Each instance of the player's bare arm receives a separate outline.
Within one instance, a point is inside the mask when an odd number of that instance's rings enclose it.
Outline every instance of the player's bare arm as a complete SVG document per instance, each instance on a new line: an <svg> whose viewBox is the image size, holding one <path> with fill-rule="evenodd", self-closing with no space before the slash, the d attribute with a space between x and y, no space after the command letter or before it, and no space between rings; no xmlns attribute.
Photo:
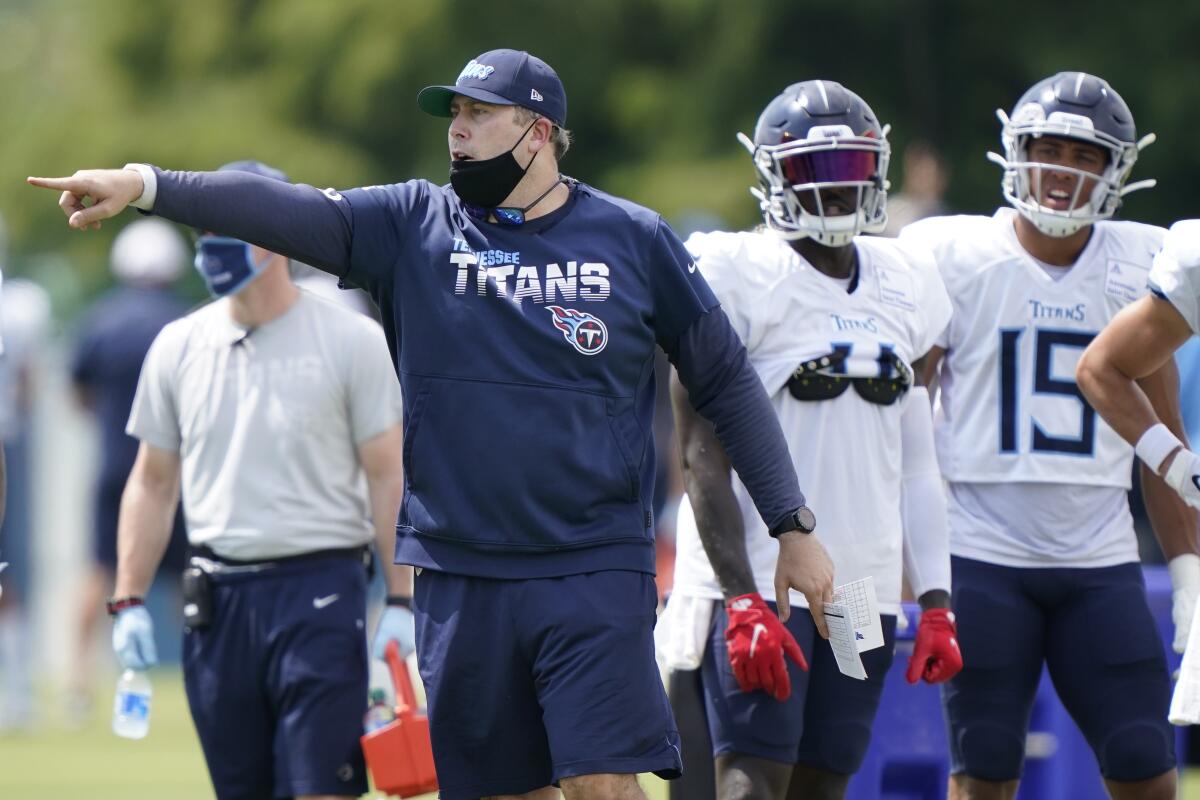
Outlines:
<svg viewBox="0 0 1200 800"><path fill-rule="evenodd" d="M1139 473L1145 505L1152 528L1167 561L1172 585L1172 619L1174 627L1173 650L1178 653L1184 652L1200 592L1200 550L1197 539L1197 530L1200 520L1197 511L1143 461L1139 460ZM1173 359L1168 359L1158 370L1137 381L1137 386L1146 394L1157 417L1185 448L1189 447L1180 409L1178 369ZM1169 461L1178 456L1168 456Z"/></svg>
<svg viewBox="0 0 1200 800"><path fill-rule="evenodd" d="M816 627L823 637L827 635L823 606L833 595L833 565L821 542L813 536L812 513L806 508L778 419L742 344L722 310L718 308L698 319L667 352L698 413L713 422L717 437L779 546L774 585L777 597L786 597L790 587L805 595ZM783 601L778 608L780 621L788 620L791 605Z"/></svg>
<svg viewBox="0 0 1200 800"><path fill-rule="evenodd" d="M1160 369L1192 334L1184 318L1170 303L1155 296L1146 296L1120 311L1084 351L1077 368L1076 377L1078 385L1093 408L1129 443L1136 445L1143 433L1159 421L1149 398L1137 382ZM1164 465L1152 465L1161 475Z"/></svg>
<svg viewBox="0 0 1200 800"><path fill-rule="evenodd" d="M731 463L710 422L700 417L691 404L685 387L673 375L671 391L686 487L696 520L697 533L725 598L728 623L725 633L730 664L742 691L764 690L781 702L790 697L791 685L784 658L786 654L802 668L807 669L807 663L799 646L790 632L775 620L757 588L747 551L744 526L731 483ZM788 605L786 589L776 607L781 610Z"/></svg>
<svg viewBox="0 0 1200 800"><path fill-rule="evenodd" d="M699 536L726 599L755 592L756 588L745 545L745 531L730 481L732 469L728 456L717 438L712 424L701 417L692 407L685 389L674 375L671 382L671 396L686 488L696 519Z"/></svg>
<svg viewBox="0 0 1200 800"><path fill-rule="evenodd" d="M913 362L914 381L916 386L924 386L928 388L931 401L935 394L942 360L946 352L944 348L935 345L923 356Z"/></svg>
<svg viewBox="0 0 1200 800"><path fill-rule="evenodd" d="M148 590L170 538L172 523L179 497L181 467L179 454L143 443L139 448L136 460L122 496L118 527L118 561L114 597L142 596Z"/></svg>
<svg viewBox="0 0 1200 800"><path fill-rule="evenodd" d="M1198 514L1150 468L1142 461L1139 473L1148 514L1157 539L1168 561L1181 555L1198 553L1197 534ZM1180 405L1178 369L1173 359L1169 359L1154 372L1137 380L1136 385L1146 396L1156 416L1185 447L1189 447Z"/></svg>

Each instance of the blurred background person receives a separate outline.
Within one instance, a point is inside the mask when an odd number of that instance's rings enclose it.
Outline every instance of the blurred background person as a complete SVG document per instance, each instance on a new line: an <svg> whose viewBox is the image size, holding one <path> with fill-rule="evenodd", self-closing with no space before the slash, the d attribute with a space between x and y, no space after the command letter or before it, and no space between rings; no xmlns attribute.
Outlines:
<svg viewBox="0 0 1200 800"><path fill-rule="evenodd" d="M137 454L138 441L124 432L143 362L153 340L165 325L183 315L188 307L171 288L183 274L189 261L189 248L178 228L159 218L145 218L126 226L113 242L109 264L118 286L96 300L83 317L71 365L71 376L77 401L95 419L100 439L99 462L93 490L92 545L88 570L81 585L78 601L76 639L67 700L68 722L81 722L90 711L97 627L104 615L104 601L111 593L115 579L117 524L121 495ZM186 542L181 515L177 511L170 543L160 568L176 598L179 575L185 564ZM177 652L177 636L163 651Z"/></svg>
<svg viewBox="0 0 1200 800"><path fill-rule="evenodd" d="M917 140L906 146L903 152L903 182L899 192L889 195L888 206L888 221L882 235L895 237L905 225L926 217L942 215L949 212L944 199L950 176L949 168L937 148L927 141Z"/></svg>
<svg viewBox="0 0 1200 800"><path fill-rule="evenodd" d="M374 305L365 292L356 288L340 288L338 278L295 260L290 262L290 272L294 283L299 287L378 321L379 317Z"/></svg>
<svg viewBox="0 0 1200 800"><path fill-rule="evenodd" d="M0 532L0 561L7 561L9 565L0 577L4 589L0 597L0 732L26 728L33 720L31 669L30 600L32 580L31 550L32 492L31 424L35 383L33 377L38 352L48 333L51 311L49 296L40 286L28 280L7 278L0 293L0 338L4 345L0 363L0 434L6 466L6 509ZM0 269L7 266L3 222L0 218Z"/></svg>

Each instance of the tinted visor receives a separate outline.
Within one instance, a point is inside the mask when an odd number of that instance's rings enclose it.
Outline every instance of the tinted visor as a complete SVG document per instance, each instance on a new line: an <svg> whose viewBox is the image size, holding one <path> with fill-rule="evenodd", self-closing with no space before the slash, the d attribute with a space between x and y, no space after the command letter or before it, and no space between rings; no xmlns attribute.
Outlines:
<svg viewBox="0 0 1200 800"><path fill-rule="evenodd" d="M782 155L777 159L784 178L793 186L820 183L871 182L877 172L877 153L868 150L848 149L830 149L821 151Z"/></svg>

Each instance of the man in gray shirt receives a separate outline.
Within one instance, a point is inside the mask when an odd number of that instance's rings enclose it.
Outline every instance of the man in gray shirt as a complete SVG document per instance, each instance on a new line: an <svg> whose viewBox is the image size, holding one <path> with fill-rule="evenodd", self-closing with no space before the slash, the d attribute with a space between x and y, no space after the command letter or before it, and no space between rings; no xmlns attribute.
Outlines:
<svg viewBox="0 0 1200 800"><path fill-rule="evenodd" d="M373 533L385 560L390 597L411 596L411 575L391 563L396 516L402 493L400 394L381 327L371 320L294 286L284 257L226 237L201 236L196 265L217 300L163 329L146 357L127 429L141 444L120 508L116 592L108 607L115 618L113 645L124 668L144 669L155 662L150 618L141 601L165 546L180 486L192 555L185 579L184 673L189 704L218 797L351 797L367 791L359 738L367 688L364 555ZM395 605L386 612L379 636L400 639L403 655L412 650L411 613ZM232 168L282 179L282 174L254 162L238 162Z"/></svg>

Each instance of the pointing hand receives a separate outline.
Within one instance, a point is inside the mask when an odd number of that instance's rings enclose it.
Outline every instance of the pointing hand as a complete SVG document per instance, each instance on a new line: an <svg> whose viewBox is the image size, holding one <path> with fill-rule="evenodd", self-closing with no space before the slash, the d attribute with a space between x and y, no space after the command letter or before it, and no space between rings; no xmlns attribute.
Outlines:
<svg viewBox="0 0 1200 800"><path fill-rule="evenodd" d="M75 172L71 177L53 178L29 177L26 182L37 187L60 191L59 205L67 216L70 227L82 230L100 228L100 221L117 215L142 194L144 189L142 177L137 171L130 169L104 170L83 170Z"/></svg>

